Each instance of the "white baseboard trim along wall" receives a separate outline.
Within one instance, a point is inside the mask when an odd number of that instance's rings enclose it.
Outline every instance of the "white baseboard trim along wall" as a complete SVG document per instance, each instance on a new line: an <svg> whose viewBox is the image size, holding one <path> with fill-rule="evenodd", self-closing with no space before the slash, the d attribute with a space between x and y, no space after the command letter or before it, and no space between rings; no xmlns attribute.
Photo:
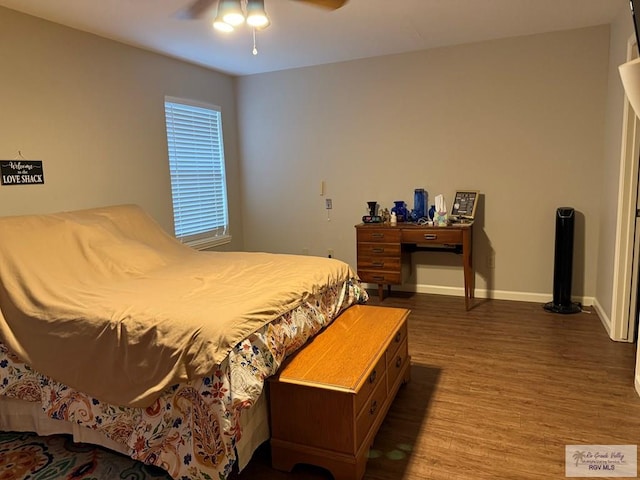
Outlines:
<svg viewBox="0 0 640 480"><path fill-rule="evenodd" d="M608 335L611 337L612 335L611 319L609 317L604 311L602 307L596 299L593 303L593 307L601 321Z"/></svg>
<svg viewBox="0 0 640 480"><path fill-rule="evenodd" d="M489 290L476 288L473 295L477 298L490 298L500 300L507 300L529 302L544 304L553 300L553 296L549 294L495 290ZM445 295L464 297L464 287L446 287L434 285L421 285L412 285L392 286L392 291L396 291ZM589 307L594 305L594 297L573 297L573 301L581 303L582 306ZM365 284L366 288L371 289L377 289L377 284Z"/></svg>

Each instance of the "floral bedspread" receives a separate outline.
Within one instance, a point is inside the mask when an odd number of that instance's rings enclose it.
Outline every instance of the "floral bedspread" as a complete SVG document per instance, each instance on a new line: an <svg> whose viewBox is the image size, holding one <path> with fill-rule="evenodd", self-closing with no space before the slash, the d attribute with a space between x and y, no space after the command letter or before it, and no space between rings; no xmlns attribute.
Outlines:
<svg viewBox="0 0 640 480"><path fill-rule="evenodd" d="M344 309L353 304L366 302L367 292L354 280L326 289L320 294L257 331L236 346L219 368L206 377L170 387L150 406L144 409L117 406L102 402L34 371L10 352L0 342L0 395L41 403L43 411L51 418L69 421L101 432L106 436L128 448L130 457L165 469L176 480L198 480L223 479L228 476L236 459L234 447L242 434L239 421L242 410L251 407L260 395L266 378L275 373L286 356L300 348L308 339L329 323Z"/></svg>

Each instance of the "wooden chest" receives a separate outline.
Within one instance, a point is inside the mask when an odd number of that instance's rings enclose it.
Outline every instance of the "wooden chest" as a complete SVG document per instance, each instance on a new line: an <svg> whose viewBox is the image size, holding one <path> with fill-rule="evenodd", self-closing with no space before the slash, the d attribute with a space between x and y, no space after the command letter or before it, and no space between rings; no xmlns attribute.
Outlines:
<svg viewBox="0 0 640 480"><path fill-rule="evenodd" d="M348 309L306 346L287 361L278 375L270 380L271 438L272 462L273 468L289 471L298 463L317 465L329 470L336 480L360 480L364 474L368 450L401 384L409 380L410 370L407 342L407 318L410 311L405 309L358 305Z"/></svg>

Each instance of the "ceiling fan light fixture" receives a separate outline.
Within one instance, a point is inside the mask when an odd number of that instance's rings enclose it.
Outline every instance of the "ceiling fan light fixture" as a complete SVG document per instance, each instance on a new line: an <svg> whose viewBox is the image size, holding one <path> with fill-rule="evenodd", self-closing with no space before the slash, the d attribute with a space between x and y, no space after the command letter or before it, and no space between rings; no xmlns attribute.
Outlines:
<svg viewBox="0 0 640 480"><path fill-rule="evenodd" d="M246 17L247 24L255 28L262 29L267 27L270 25L270 21L266 13L264 6L264 0L248 0L246 8L247 12L247 19Z"/></svg>
<svg viewBox="0 0 640 480"><path fill-rule="evenodd" d="M245 17L241 7L241 3L240 0L220 0L218 7L218 12L217 17L221 18L224 22L232 26L237 26L241 24L245 21Z"/></svg>
<svg viewBox="0 0 640 480"><path fill-rule="evenodd" d="M256 36L257 32L266 28L270 25L270 20L266 12L264 0L190 0L191 4L181 14L181 18L195 18L208 17L213 7L216 7L216 14L212 25L215 30L225 33L233 32L235 28L245 22L250 27L253 38L253 54L257 56ZM349 0L296 0L299 2L303 2L333 10L337 9L345 5Z"/></svg>
<svg viewBox="0 0 640 480"><path fill-rule="evenodd" d="M234 27L226 22L220 18L216 18L213 22L213 26L216 30L227 33L234 31Z"/></svg>

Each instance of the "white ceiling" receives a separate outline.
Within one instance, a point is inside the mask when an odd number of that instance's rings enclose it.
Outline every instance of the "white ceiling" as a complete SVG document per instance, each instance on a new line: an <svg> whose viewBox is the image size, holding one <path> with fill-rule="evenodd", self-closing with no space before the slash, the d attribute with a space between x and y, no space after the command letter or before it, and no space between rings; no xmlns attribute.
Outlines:
<svg viewBox="0 0 640 480"><path fill-rule="evenodd" d="M343 8L332 11L288 0L265 0L265 6L272 23L268 29L257 33L258 55L252 56L252 33L246 26L226 35L213 30L209 20L180 20L175 14L192 0L0 0L0 5L98 35L173 56L235 75L244 75L424 49L499 38L590 26L609 23L624 8L628 9L628 0L351 0Z"/></svg>

